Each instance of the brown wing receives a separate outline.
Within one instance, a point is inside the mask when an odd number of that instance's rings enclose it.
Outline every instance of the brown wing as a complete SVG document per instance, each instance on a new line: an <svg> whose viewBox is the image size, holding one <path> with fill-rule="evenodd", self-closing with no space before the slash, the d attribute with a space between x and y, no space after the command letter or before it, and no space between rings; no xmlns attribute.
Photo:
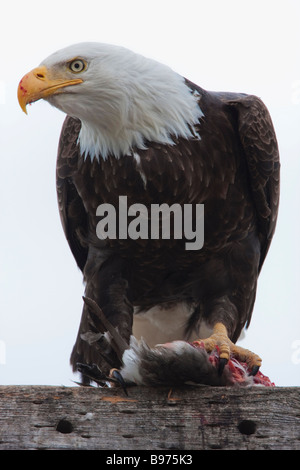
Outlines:
<svg viewBox="0 0 300 470"><path fill-rule="evenodd" d="M275 229L278 213L280 181L280 172L279 153L277 141L272 121L269 113L266 107L258 97L249 95L240 95L240 97L235 99L226 99L225 93L223 99L236 114L239 136L246 160L249 174L249 180L258 218L258 226L261 244L261 257L259 269L261 268L267 254Z"/></svg>
<svg viewBox="0 0 300 470"><path fill-rule="evenodd" d="M78 149L77 140L81 125L80 121L67 116L64 122L61 133L58 150L56 174L56 182L58 202L60 215L65 235L78 266L82 271L86 262L88 250L84 243L85 233L87 229L87 215L82 201L72 181L72 175L77 171L78 163Z"/></svg>

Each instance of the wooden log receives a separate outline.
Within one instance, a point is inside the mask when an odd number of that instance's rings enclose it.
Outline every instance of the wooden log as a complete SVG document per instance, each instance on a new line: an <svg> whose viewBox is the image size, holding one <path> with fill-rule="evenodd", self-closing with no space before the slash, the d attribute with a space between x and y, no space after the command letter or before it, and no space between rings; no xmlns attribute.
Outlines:
<svg viewBox="0 0 300 470"><path fill-rule="evenodd" d="M73 449L138 450L164 451L217 449L232 450L265 450L269 449L284 450L300 450L300 389L296 387L283 388L277 387L229 387L191 386L177 389L136 387L130 388L128 398L121 389L107 389L80 387L26 386L0 386L0 449Z"/></svg>

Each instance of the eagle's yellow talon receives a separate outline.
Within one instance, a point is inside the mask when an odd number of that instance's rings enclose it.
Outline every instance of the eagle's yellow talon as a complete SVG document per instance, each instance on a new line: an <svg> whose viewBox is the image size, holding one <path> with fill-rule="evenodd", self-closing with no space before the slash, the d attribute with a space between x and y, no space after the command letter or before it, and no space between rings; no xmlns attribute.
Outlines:
<svg viewBox="0 0 300 470"><path fill-rule="evenodd" d="M256 354L246 349L236 345L230 340L228 336L226 327L221 323L216 323L213 329L213 333L210 337L203 340L198 340L194 343L202 344L207 352L210 353L217 347L219 348L219 356L222 361L222 371L226 361L230 360L230 356L234 357L241 362L245 362L251 372L255 375L261 365L262 361L260 357Z"/></svg>

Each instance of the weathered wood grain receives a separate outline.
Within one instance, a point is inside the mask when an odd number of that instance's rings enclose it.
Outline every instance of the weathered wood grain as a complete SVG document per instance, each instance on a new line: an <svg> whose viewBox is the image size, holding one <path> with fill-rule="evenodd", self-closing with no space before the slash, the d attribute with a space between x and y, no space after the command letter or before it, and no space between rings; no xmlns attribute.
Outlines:
<svg viewBox="0 0 300 470"><path fill-rule="evenodd" d="M296 387L282 388L254 387L250 388L232 387L189 387L174 389L170 392L169 388L130 388L128 398L121 390L77 387L23 386L0 386L0 449L76 449L151 450L155 451L178 450L224 449L229 450L258 449L300 449L300 389Z"/></svg>

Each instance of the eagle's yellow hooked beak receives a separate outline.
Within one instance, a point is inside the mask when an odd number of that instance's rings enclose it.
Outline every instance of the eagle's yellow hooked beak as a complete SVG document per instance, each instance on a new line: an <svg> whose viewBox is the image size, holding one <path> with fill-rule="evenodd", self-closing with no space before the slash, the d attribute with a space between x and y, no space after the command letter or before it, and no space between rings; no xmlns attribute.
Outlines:
<svg viewBox="0 0 300 470"><path fill-rule="evenodd" d="M83 82L83 80L78 78L74 79L60 78L51 78L51 74L46 66L40 66L27 73L21 80L18 87L18 100L21 108L27 115L26 105L56 93L61 92L61 89L65 87L75 85Z"/></svg>

